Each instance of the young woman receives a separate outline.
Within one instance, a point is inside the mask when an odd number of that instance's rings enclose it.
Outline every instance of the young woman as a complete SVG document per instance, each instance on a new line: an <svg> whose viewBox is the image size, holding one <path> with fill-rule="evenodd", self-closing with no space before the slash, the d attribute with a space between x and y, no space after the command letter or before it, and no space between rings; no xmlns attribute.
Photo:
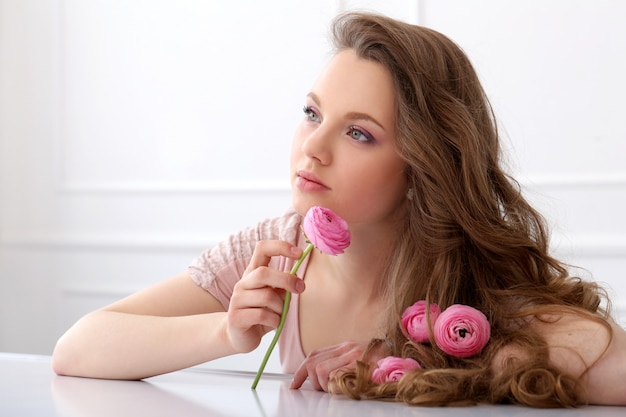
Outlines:
<svg viewBox="0 0 626 417"><path fill-rule="evenodd" d="M314 389L339 391L356 398L393 398L413 404L456 404L468 402L510 402L538 406L570 406L584 403L626 405L626 335L601 307L603 292L595 284L569 277L565 266L548 254L548 239L542 218L524 199L516 182L503 173L495 121L488 101L467 56L453 43L438 32L375 15L355 13L339 16L334 25L335 54L306 97L303 118L293 140L291 168L293 210L241 232L204 253L182 274L83 317L58 341L52 364L58 374L105 378L138 379L187 367L234 353L249 352L258 346L263 335L278 326L285 290L293 293L287 322L279 343L284 371L295 374L291 387L299 388L308 377ZM419 299L442 307L463 303L484 312L491 325L491 339L483 351L465 360L444 355L431 343L411 343L398 324L403 311ZM314 204L330 208L347 221L352 235L351 244L340 257L313 251L294 277L289 272L306 243L300 229L302 217ZM414 358L422 365L396 382L376 384L370 380L378 358L390 355Z"/></svg>

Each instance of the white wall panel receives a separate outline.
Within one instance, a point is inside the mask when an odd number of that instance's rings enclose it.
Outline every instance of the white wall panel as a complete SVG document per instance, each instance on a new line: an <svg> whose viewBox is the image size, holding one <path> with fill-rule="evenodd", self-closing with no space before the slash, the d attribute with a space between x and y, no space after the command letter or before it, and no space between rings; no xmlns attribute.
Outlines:
<svg viewBox="0 0 626 417"><path fill-rule="evenodd" d="M419 6L421 2L418 0L393 0L389 1L371 0L336 0L338 12L349 10L369 11L383 14L390 17L411 23L419 24Z"/></svg>
<svg viewBox="0 0 626 417"><path fill-rule="evenodd" d="M0 0L0 350L49 353L58 335L82 314L184 269L193 256L236 230L283 211L291 202L287 177L289 144L308 88L328 56L327 30L330 17L346 9L374 10L440 30L458 42L475 62L506 133L512 167L532 199L554 227L554 248L559 257L590 270L594 278L610 286L619 315L626 318L626 288L622 276L626 266L626 177L624 107L619 98L626 95L626 64L619 51L626 50L626 5L617 1L533 1L517 2L455 0L387 1L334 0L320 3L286 0L265 3L252 1L152 0ZM226 359L224 366L253 369L259 364L258 356Z"/></svg>
<svg viewBox="0 0 626 417"><path fill-rule="evenodd" d="M258 19L260 11L268 6L257 2L139 1L124 2L65 0L62 4L61 63L63 86L61 132L61 150L64 185L99 188L115 186L120 188L182 184L213 183L226 180L242 182L254 177L256 183L281 182L285 189L289 144L299 108L287 106L302 97L304 85L297 89L276 89L294 68L287 64L289 55L315 28L306 28L312 21L299 19L300 28L294 25L294 19ZM268 150L269 137L285 145ZM305 32L303 38L282 36L297 31ZM282 10L289 2L275 2L276 11Z"/></svg>
<svg viewBox="0 0 626 417"><path fill-rule="evenodd" d="M582 176L615 175L626 176L626 125L623 121L624 106L622 98L626 93L626 59L620 51L626 50L625 22L626 18L626 4L613 0L590 1L579 0L505 2L501 1L423 0L425 10L421 23L441 31L457 41L469 54L482 77L483 82L513 146L519 171L532 175Z"/></svg>

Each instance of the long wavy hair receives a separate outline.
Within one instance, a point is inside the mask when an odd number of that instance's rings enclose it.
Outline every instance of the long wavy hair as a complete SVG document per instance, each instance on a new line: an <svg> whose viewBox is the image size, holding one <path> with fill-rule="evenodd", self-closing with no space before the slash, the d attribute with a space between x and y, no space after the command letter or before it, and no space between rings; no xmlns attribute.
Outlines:
<svg viewBox="0 0 626 417"><path fill-rule="evenodd" d="M547 229L543 218L523 197L520 185L504 171L497 127L493 111L474 69L465 53L447 37L433 30L378 15L352 12L338 16L332 27L335 50L353 49L360 58L374 61L386 67L394 80L396 100L396 145L407 166L406 175L412 192L387 271L383 292L389 306L386 339L372 341L372 350L383 347L389 355L416 358L422 368L409 372L399 381L378 385L371 382L372 364L365 359L359 362L356 370L344 374L335 381L339 391L353 398L390 399L416 405L453 405L477 403L513 403L541 407L574 406L580 402L578 382L549 363L547 343L527 325L532 318L541 319L545 314L571 312L604 323L608 330L608 301L599 285L569 275L567 266L550 256ZM492 324L492 335L488 346L477 356L467 359L451 358L429 344L416 344L408 340L400 329L399 319L404 309L418 300L439 304L442 309L453 304L465 304L481 310ZM491 366L496 357L501 365ZM503 352L516 352L503 358Z"/></svg>

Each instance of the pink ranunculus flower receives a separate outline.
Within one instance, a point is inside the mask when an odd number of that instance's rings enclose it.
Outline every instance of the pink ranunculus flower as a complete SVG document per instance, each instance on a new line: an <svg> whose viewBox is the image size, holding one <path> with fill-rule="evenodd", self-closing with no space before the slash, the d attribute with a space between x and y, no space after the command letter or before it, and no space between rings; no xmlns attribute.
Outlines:
<svg viewBox="0 0 626 417"><path fill-rule="evenodd" d="M350 245L351 233L349 232L347 222L330 209L318 206L313 206L308 210L303 221L303 226L304 232L308 240L318 249L326 254L335 255L341 254Z"/></svg>
<svg viewBox="0 0 626 417"><path fill-rule="evenodd" d="M489 340L490 336L490 324L485 315L481 311L466 305L456 304L449 307L441 313L435 322L434 327L434 336L437 346L447 354L462 358L470 357L478 353L485 347Z"/></svg>
<svg viewBox="0 0 626 417"><path fill-rule="evenodd" d="M400 380L405 373L411 370L418 369L420 368L420 364L415 360L411 358L403 358L391 356L387 356L377 362L377 366L372 375L371 379L374 383L379 384L386 382L392 382Z"/></svg>
<svg viewBox="0 0 626 417"><path fill-rule="evenodd" d="M438 305L433 303L429 305L429 317L427 321L427 312L426 301L422 300L416 302L412 305L406 308L401 317L401 321L409 337L416 342L421 343L429 341L429 323L434 323L441 312L441 311Z"/></svg>

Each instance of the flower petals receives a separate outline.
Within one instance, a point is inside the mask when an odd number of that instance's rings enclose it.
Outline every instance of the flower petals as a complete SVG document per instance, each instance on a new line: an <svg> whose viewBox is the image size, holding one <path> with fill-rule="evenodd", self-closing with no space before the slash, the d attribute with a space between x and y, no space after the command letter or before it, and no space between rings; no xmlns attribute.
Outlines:
<svg viewBox="0 0 626 417"><path fill-rule="evenodd" d="M324 253L331 255L337 255L342 253L350 244L351 235L348 229L347 222L331 210L320 206L312 206L304 217L303 224L304 232L308 240L318 249Z"/></svg>
<svg viewBox="0 0 626 417"><path fill-rule="evenodd" d="M427 309L425 300L421 300L406 308L401 318L402 325L411 339L416 342L421 343L429 341L429 325L428 320L431 324L435 322L441 311L437 304L430 304L429 309L429 320L427 318Z"/></svg>
<svg viewBox="0 0 626 417"><path fill-rule="evenodd" d="M374 371L371 378L372 381L377 384L381 384L387 382L394 382L400 380L405 373L411 370L420 368L420 364L415 360L411 358L401 358L392 356L388 356L377 361L377 367Z"/></svg>
<svg viewBox="0 0 626 417"><path fill-rule="evenodd" d="M489 340L490 336L490 325L485 315L478 310L466 305L456 304L449 307L441 313L435 322L434 329L434 335L435 341L438 347L447 354L462 358L470 357L478 353L485 347Z"/></svg>

